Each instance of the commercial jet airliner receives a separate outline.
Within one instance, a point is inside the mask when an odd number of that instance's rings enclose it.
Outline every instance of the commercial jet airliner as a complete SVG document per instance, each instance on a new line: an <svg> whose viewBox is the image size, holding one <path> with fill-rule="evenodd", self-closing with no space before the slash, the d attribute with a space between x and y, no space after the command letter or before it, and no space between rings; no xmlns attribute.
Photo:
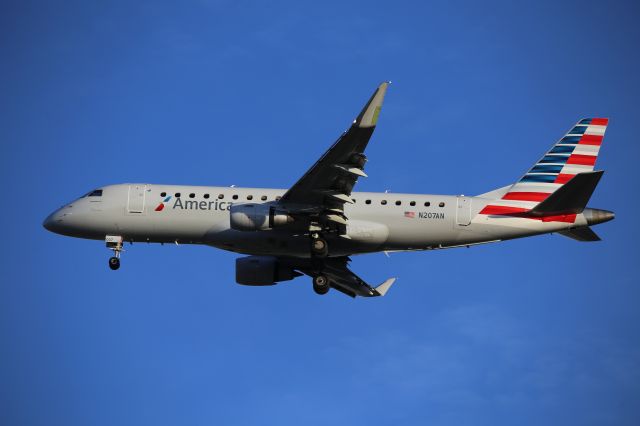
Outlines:
<svg viewBox="0 0 640 426"><path fill-rule="evenodd" d="M615 218L613 212L585 207L604 171L593 171L608 122L607 118L586 118L579 121L515 183L477 196L352 192L356 182L365 176L365 150L375 128L388 84L380 85L352 124L311 168L289 189L186 186L132 183L105 186L94 190L52 213L44 222L45 228L57 234L104 241L113 254L109 261L110 269L118 270L124 243L145 242L207 245L247 255L236 260L236 281L240 284L258 286L271 285L305 275L311 276L315 293L325 294L332 288L350 296L383 296L394 282L392 278L373 288L349 269L350 256L363 253L443 249L489 243L542 234L555 233L581 241L598 241L598 237L590 227Z"/></svg>

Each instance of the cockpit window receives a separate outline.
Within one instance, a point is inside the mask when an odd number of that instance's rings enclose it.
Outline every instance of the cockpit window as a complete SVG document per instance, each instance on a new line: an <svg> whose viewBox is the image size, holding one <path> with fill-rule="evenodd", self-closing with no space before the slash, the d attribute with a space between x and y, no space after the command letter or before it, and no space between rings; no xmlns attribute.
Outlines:
<svg viewBox="0 0 640 426"><path fill-rule="evenodd" d="M85 195L87 197L101 197L103 193L103 190L101 189L98 189L94 190Z"/></svg>

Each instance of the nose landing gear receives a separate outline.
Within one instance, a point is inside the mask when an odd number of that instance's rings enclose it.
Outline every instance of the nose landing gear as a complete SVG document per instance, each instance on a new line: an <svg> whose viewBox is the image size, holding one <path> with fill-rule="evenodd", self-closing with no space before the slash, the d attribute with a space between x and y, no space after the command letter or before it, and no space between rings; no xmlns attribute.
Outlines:
<svg viewBox="0 0 640 426"><path fill-rule="evenodd" d="M119 258L114 256L109 259L109 265L110 269L115 270L119 269L120 265L120 260Z"/></svg>
<svg viewBox="0 0 640 426"><path fill-rule="evenodd" d="M114 256L110 258L108 263L111 270L115 270L119 269L120 265L120 255L123 250L123 236L113 236L107 235L105 238L106 247L114 252Z"/></svg>

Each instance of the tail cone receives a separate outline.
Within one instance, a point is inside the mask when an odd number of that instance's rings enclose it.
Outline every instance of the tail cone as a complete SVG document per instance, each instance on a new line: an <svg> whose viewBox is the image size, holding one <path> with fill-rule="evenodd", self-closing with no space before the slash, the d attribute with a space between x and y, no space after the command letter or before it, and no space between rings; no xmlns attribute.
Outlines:
<svg viewBox="0 0 640 426"><path fill-rule="evenodd" d="M615 219L615 213L607 210L595 209L586 208L583 212L589 226L594 225L606 222Z"/></svg>

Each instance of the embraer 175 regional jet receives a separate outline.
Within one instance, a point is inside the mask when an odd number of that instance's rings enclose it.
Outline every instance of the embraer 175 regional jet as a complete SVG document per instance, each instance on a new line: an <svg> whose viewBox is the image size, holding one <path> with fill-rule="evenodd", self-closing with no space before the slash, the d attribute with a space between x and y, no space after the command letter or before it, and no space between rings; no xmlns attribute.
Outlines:
<svg viewBox="0 0 640 426"><path fill-rule="evenodd" d="M594 167L608 122L606 118L583 118L515 183L477 196L456 196L352 192L357 180L366 177L364 169L367 159L364 152L375 128L388 84L382 83L349 128L307 172L288 190L274 189L136 184L111 185L96 189L54 212L44 222L45 229L67 236L103 240L115 255L108 260L111 269L118 269L124 242L145 242L207 245L247 255L236 260L236 280L239 284L261 286L291 280L304 274L311 276L315 293L325 294L332 288L350 296L383 296L394 282L392 277L376 287L369 285L349 269L350 256L363 253L438 249L469 246L555 232L579 241L600 240L589 226L612 220L614 213L585 207L603 173Z"/></svg>

